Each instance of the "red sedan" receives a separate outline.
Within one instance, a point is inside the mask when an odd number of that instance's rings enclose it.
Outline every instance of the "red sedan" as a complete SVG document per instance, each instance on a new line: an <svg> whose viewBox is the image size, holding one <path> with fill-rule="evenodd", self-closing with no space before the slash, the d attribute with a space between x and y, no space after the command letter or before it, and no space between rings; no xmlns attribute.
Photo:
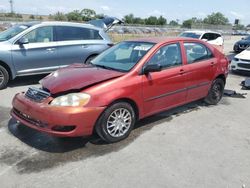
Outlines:
<svg viewBox="0 0 250 188"><path fill-rule="evenodd" d="M228 71L228 60L222 53L210 45L200 40L185 38L148 38L122 42L107 50L97 57L88 65L76 64L59 70L44 78L41 82L43 88L30 88L25 92L17 94L13 100L13 108L10 114L22 124L43 132L57 136L66 137L86 136L90 135L95 131L104 140L109 143L119 141L127 137L133 128L136 121L156 113L200 99L204 98L206 103L214 105L218 103L222 97Z"/></svg>

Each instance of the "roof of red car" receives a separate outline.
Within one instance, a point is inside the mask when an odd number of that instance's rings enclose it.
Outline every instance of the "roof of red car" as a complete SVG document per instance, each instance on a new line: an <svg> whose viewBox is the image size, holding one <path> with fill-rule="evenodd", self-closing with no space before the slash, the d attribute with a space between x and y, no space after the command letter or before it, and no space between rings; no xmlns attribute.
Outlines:
<svg viewBox="0 0 250 188"><path fill-rule="evenodd" d="M198 40L196 39L191 38L177 37L148 37L146 38L141 38L129 40L127 41L134 41L145 42L160 43L171 42L185 40Z"/></svg>

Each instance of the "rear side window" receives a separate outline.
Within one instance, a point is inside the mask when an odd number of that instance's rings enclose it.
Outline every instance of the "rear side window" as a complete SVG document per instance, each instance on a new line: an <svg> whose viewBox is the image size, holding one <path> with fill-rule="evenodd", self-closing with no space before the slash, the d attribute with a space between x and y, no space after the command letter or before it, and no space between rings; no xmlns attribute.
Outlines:
<svg viewBox="0 0 250 188"><path fill-rule="evenodd" d="M164 69L168 68L182 65L182 60L180 47L178 43L174 44L171 44L161 47L153 56L148 63L149 64L157 64L161 65L163 69Z"/></svg>
<svg viewBox="0 0 250 188"><path fill-rule="evenodd" d="M212 52L204 45L199 43L184 43L184 45L186 53L187 59L187 63L189 64L202 61L202 60L206 60L214 57L213 56Z"/></svg>
<svg viewBox="0 0 250 188"><path fill-rule="evenodd" d="M219 37L221 37L221 35L216 33L205 33L202 37L202 39L205 39L209 41L214 40L215 40Z"/></svg>
<svg viewBox="0 0 250 188"><path fill-rule="evenodd" d="M56 26L56 41L62 41L79 40L102 40L102 38L100 35L98 30L86 28L79 27L63 26Z"/></svg>

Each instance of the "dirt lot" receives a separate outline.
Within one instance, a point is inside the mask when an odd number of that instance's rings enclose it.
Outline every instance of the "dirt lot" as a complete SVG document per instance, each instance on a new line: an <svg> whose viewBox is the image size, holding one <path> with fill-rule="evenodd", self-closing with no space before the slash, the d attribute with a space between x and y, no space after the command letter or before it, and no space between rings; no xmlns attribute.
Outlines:
<svg viewBox="0 0 250 188"><path fill-rule="evenodd" d="M41 76L35 76L20 78L13 81L7 89L0 91L0 183L1 187L30 187L34 188L39 187L144 187L197 188L233 188L250 187L250 128L249 124L250 104L250 91L241 90L239 83L247 76L229 74L226 89L235 90L242 95L237 95L233 97L224 97L218 106L207 106L200 102L193 103L151 117L140 121L128 139L119 143L107 145L94 136L88 139L79 138L63 140L46 135L25 127L17 125L9 116L9 111L11 107L11 100L15 93L25 90L31 85L36 85ZM232 57L231 49L233 44L239 37L227 37L225 43L225 52Z"/></svg>

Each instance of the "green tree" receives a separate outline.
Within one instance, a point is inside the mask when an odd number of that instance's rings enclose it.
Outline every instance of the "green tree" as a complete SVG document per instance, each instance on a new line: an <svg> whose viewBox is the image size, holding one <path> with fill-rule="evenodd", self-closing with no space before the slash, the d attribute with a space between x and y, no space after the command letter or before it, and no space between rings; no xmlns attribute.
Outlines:
<svg viewBox="0 0 250 188"><path fill-rule="evenodd" d="M167 20L162 16L160 16L157 20L157 25L166 25L167 24Z"/></svg>
<svg viewBox="0 0 250 188"><path fill-rule="evenodd" d="M70 12L67 14L66 15L68 21L82 21L82 15L80 11L79 10L75 10L71 12Z"/></svg>
<svg viewBox="0 0 250 188"><path fill-rule="evenodd" d="M222 14L223 13L218 12L217 13L213 13L210 15L209 15L205 18L204 18L203 22L206 24L221 25L225 25L229 24L229 19Z"/></svg>
<svg viewBox="0 0 250 188"><path fill-rule="evenodd" d="M144 25L145 24L145 20L139 17L135 17L133 20L133 23L136 24Z"/></svg>
<svg viewBox="0 0 250 188"><path fill-rule="evenodd" d="M178 22L174 20L171 20L169 23L170 26L178 26Z"/></svg>
<svg viewBox="0 0 250 188"><path fill-rule="evenodd" d="M105 15L103 14L96 14L96 18L99 19L101 19L105 17Z"/></svg>
<svg viewBox="0 0 250 188"><path fill-rule="evenodd" d="M82 20L84 21L88 21L93 19L96 18L96 12L94 10L90 9L83 9L81 12Z"/></svg>
<svg viewBox="0 0 250 188"><path fill-rule="evenodd" d="M130 15L125 15L124 18L124 22L128 24L133 24L134 22L134 15L132 14L128 14Z"/></svg>
<svg viewBox="0 0 250 188"><path fill-rule="evenodd" d="M192 25L195 24L199 24L203 23L202 19L201 19L194 17L193 18L183 21L182 27L187 28L192 28Z"/></svg>
<svg viewBox="0 0 250 188"><path fill-rule="evenodd" d="M154 16L151 16L145 19L146 26L147 25L157 25L158 23L158 18Z"/></svg>
<svg viewBox="0 0 250 188"><path fill-rule="evenodd" d="M193 23L192 19L188 19L188 20L183 21L182 26L184 28L191 28L192 27L192 23Z"/></svg>
<svg viewBox="0 0 250 188"><path fill-rule="evenodd" d="M35 19L35 16L34 15L30 15L29 18L31 19Z"/></svg>
<svg viewBox="0 0 250 188"><path fill-rule="evenodd" d="M61 12L57 12L53 17L54 20L59 21L63 21L67 20L67 17L65 16L66 15Z"/></svg>

